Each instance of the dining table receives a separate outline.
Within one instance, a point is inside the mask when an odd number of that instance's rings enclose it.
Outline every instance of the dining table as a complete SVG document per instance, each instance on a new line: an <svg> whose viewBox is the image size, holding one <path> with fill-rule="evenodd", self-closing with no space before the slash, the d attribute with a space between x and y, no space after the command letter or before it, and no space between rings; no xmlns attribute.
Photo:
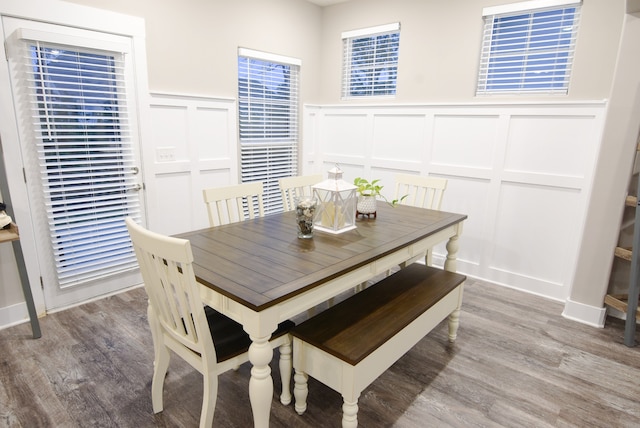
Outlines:
<svg viewBox="0 0 640 428"><path fill-rule="evenodd" d="M295 211L289 211L220 226L182 233L176 236L190 240L193 257L193 266L203 303L242 324L252 341L249 351L249 360L252 366L249 393L255 428L268 428L274 387L270 368L273 352L269 339L279 323L296 316L390 270L441 243L445 243L444 269L455 272L459 240L466 215L402 205L379 203L375 217L363 216L356 219L356 228L342 233L334 233L316 230L310 239L298 238ZM292 401L289 394L282 402Z"/></svg>

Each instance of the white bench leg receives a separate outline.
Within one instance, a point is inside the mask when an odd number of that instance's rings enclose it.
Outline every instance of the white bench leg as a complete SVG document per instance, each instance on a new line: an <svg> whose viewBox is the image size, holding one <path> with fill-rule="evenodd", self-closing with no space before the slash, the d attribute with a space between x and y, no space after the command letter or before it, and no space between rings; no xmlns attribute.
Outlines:
<svg viewBox="0 0 640 428"><path fill-rule="evenodd" d="M464 283L459 286L459 290L457 306L455 310L449 315L448 320L448 330L449 342L454 342L457 337L457 331L459 326L460 312L462 304L462 299Z"/></svg>
<svg viewBox="0 0 640 428"><path fill-rule="evenodd" d="M301 415L305 412L307 407L308 385L308 375L304 372L295 369L294 381L295 383L294 387L295 407L296 412Z"/></svg>
<svg viewBox="0 0 640 428"><path fill-rule="evenodd" d="M448 318L448 329L449 335L448 333L449 342L454 342L457 336L457 331L459 326L460 310L459 308L451 313Z"/></svg>
<svg viewBox="0 0 640 428"><path fill-rule="evenodd" d="M349 402L345 399L342 407L343 413L342 424L342 428L357 428L358 424L357 417L358 409L357 402L357 398L354 402Z"/></svg>
<svg viewBox="0 0 640 428"><path fill-rule="evenodd" d="M282 388L280 400L283 405L287 405L290 403L292 398L290 388L290 384L292 369L292 345L290 340L287 343L283 344L279 347L280 355L279 365L281 377Z"/></svg>

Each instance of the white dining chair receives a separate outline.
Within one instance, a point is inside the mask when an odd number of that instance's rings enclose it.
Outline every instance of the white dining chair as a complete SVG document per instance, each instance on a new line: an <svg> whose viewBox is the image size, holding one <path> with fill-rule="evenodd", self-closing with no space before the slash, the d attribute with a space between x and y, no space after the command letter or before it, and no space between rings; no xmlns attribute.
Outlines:
<svg viewBox="0 0 640 428"><path fill-rule="evenodd" d="M154 368L151 390L152 405L154 413L163 411L163 387L172 351L181 357L203 375L204 387L200 420L200 428L208 428L212 426L218 391L218 375L248 361L248 349L252 341L239 323L203 304L192 266L193 257L189 240L165 236L148 230L137 224L130 216L125 220L140 268L148 300L148 320L153 338L154 354ZM281 403L286 404L291 402L290 382L291 378L291 337L288 331L295 324L289 320L281 323L271 339L271 347L280 347L280 367L282 383Z"/></svg>
<svg viewBox="0 0 640 428"><path fill-rule="evenodd" d="M262 182L250 182L241 184L212 188L203 189L203 195L207 208L210 226L212 227L264 216L263 191L263 186Z"/></svg>
<svg viewBox="0 0 640 428"><path fill-rule="evenodd" d="M436 177L407 174L396 174L396 189L395 198L399 204L407 205L435 210L440 210L443 198L447 185L447 179ZM425 263L430 267L432 263L432 249L428 249L424 255L419 255L400 265L401 268L424 257Z"/></svg>
<svg viewBox="0 0 640 428"><path fill-rule="evenodd" d="M278 181L282 196L283 208L284 211L292 211L295 207L294 198L297 196L313 195L312 186L320 182L323 178L322 174L315 175L295 176L282 178Z"/></svg>
<svg viewBox="0 0 640 428"><path fill-rule="evenodd" d="M402 204L418 207L436 210L440 210L445 190L447 186L447 179L437 177L406 174L396 174L396 199Z"/></svg>

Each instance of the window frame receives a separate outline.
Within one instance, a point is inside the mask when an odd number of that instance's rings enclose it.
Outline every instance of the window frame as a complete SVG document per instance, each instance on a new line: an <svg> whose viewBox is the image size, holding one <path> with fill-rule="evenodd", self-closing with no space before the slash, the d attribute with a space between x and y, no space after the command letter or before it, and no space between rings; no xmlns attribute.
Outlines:
<svg viewBox="0 0 640 428"><path fill-rule="evenodd" d="M299 117L300 112L299 97L299 82L302 63L300 59L244 48L238 48L238 138L240 173L239 182L263 181L263 202L265 215L283 211L282 199L278 183L280 178L298 175L298 157L300 132ZM242 58L268 63L274 66L287 67L289 89L283 102L272 96L270 106L268 97L245 99L241 92L241 67L240 62ZM267 105L272 108L271 119L278 118L270 123L268 117L252 116L254 113L244 112L252 102ZM256 118L264 123L258 126L250 122Z"/></svg>
<svg viewBox="0 0 640 428"><path fill-rule="evenodd" d="M483 40L481 49L476 90L476 96L495 95L541 94L548 95L564 95L568 94L579 26L582 0L534 0L517 3L483 8ZM571 33L556 31L563 28L563 21L549 21L548 14L559 11L563 18L570 8L575 10L569 16L571 23Z"/></svg>
<svg viewBox="0 0 640 428"><path fill-rule="evenodd" d="M352 99L375 98L394 98L397 93L397 82L400 44L400 22L343 32L341 36L343 48L341 94L343 100ZM369 56L373 58L372 62L356 67L353 63L357 61L354 51L357 44L361 43L366 39L375 39L370 45L370 49L360 53L359 58ZM359 70L365 74L366 85L355 85L355 73ZM386 70L392 76L386 80L378 80L373 73L381 70ZM396 40L380 42L381 38L388 36L395 37ZM359 94L353 92L357 87L366 92ZM383 47L383 54L379 56L376 52ZM393 52L387 52L390 48Z"/></svg>

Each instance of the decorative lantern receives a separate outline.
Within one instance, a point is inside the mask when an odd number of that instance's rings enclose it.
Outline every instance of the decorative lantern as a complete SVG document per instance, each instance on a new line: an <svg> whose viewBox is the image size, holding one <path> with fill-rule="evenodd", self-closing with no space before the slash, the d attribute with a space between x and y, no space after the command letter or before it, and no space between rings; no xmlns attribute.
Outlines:
<svg viewBox="0 0 640 428"><path fill-rule="evenodd" d="M328 172L328 179L312 186L313 192L313 196L317 199L318 203L314 220L314 229L336 234L345 232L356 228L355 222L357 197L356 192L356 187L342 179L342 172L337 165Z"/></svg>

